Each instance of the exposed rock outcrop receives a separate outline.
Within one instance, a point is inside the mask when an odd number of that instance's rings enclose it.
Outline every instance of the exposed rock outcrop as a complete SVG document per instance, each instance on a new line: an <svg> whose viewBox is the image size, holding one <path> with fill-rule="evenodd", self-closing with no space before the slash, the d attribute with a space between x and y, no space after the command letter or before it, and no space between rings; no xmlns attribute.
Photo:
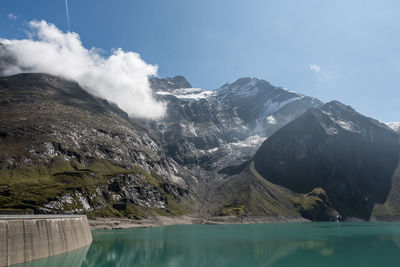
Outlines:
<svg viewBox="0 0 400 267"><path fill-rule="evenodd" d="M196 180L189 171L183 168L171 158L167 156L159 139L139 124L130 119L124 112L114 105L90 95L76 83L45 74L21 74L0 79L0 196L0 208L30 208L38 212L52 213L85 212L108 216L137 215L137 213L143 216L162 211L167 213L171 211L167 198L171 197L161 185L166 184L185 190L196 191ZM138 212L117 211L112 206L120 202L137 205ZM112 192L110 185L115 181L119 182L121 192Z"/></svg>

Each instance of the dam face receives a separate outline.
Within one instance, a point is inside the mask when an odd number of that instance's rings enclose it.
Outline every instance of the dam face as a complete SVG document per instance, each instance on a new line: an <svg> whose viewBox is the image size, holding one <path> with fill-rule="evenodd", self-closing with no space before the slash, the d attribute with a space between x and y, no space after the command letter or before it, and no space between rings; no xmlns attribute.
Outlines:
<svg viewBox="0 0 400 267"><path fill-rule="evenodd" d="M87 246L92 243L92 237L89 225L86 216L66 215L23 215L7 216L0 216L0 266L6 266L43 258L52 256Z"/></svg>

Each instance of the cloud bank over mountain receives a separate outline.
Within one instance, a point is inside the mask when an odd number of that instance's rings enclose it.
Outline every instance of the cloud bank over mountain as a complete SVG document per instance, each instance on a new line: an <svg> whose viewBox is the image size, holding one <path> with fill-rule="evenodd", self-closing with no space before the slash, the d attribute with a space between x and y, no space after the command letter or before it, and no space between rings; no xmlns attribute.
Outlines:
<svg viewBox="0 0 400 267"><path fill-rule="evenodd" d="M77 81L87 92L115 103L132 117L155 119L161 118L167 110L164 103L156 101L153 97L148 78L157 74L157 66L148 64L136 53L119 49L113 50L111 55L107 57L102 56L99 49L94 48L88 49L84 47L78 34L72 32L64 33L54 25L43 21L30 21L30 38L19 40L0 39L3 46L0 47L0 61L2 65L0 74L6 76L24 72L40 72L52 74Z"/></svg>

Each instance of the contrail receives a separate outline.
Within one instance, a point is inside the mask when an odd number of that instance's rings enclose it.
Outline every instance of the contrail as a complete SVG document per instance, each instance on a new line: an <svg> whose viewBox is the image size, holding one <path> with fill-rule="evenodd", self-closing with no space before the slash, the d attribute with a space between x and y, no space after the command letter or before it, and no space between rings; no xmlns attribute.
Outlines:
<svg viewBox="0 0 400 267"><path fill-rule="evenodd" d="M68 25L68 31L70 31L70 19L68 5L68 0L65 0L66 12L67 19Z"/></svg>

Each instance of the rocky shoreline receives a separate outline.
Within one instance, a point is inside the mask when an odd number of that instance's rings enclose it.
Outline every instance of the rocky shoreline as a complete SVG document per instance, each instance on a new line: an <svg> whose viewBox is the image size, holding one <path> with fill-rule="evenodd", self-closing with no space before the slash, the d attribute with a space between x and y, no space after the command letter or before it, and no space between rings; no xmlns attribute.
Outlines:
<svg viewBox="0 0 400 267"><path fill-rule="evenodd" d="M96 230L109 229L107 230L116 229L143 228L172 225L206 224L212 224L216 225L221 224L242 224L265 223L279 223L302 222L309 222L311 221L301 217L275 216L245 217L229 216L200 218L196 217L184 216L169 217L163 216L159 216L154 218L137 220L138 219L118 218L95 218L89 219L89 224L92 230Z"/></svg>
<svg viewBox="0 0 400 267"><path fill-rule="evenodd" d="M92 218L88 219L91 230L105 230L118 229L141 228L156 227L160 226L177 225L202 224L216 225L233 224L246 224L269 223L302 223L313 222L302 217L286 216L253 216L249 217L245 216L226 216L204 217L178 216L172 217L162 216L152 217L153 218L141 219L115 218ZM370 218L369 222L400 222L400 216L389 216L385 217L374 217ZM358 218L357 218L348 218L343 222L367 222Z"/></svg>

